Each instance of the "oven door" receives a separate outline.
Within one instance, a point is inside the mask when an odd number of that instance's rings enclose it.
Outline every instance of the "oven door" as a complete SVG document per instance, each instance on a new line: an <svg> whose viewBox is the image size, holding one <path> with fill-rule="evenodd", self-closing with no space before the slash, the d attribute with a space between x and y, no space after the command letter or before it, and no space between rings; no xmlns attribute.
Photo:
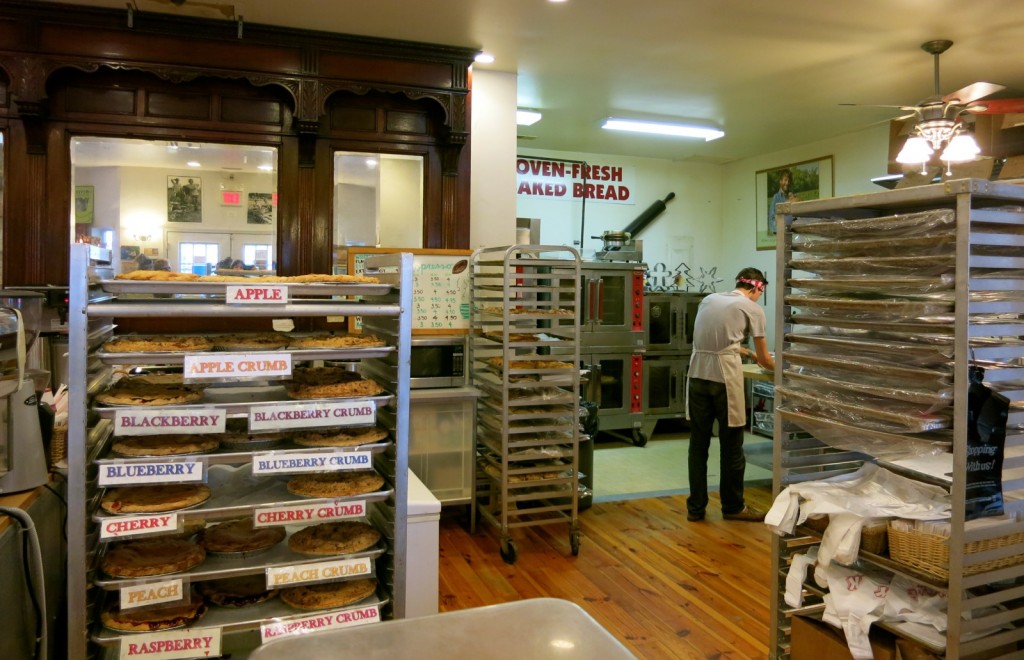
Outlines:
<svg viewBox="0 0 1024 660"><path fill-rule="evenodd" d="M675 356L645 357L643 363L644 384L643 395L643 408L646 415L685 417L686 412L685 389L685 381L689 360L688 356Z"/></svg>
<svg viewBox="0 0 1024 660"><path fill-rule="evenodd" d="M644 300L644 326L646 339L645 352L649 354L677 354L690 351L692 347L694 322L699 304L706 294L693 292L657 292L646 294Z"/></svg>
<svg viewBox="0 0 1024 660"><path fill-rule="evenodd" d="M584 349L603 350L631 350L642 347L644 343L643 326L643 269L641 265L623 263L582 269L581 274L581 345Z"/></svg>
<svg viewBox="0 0 1024 660"><path fill-rule="evenodd" d="M642 353L608 353L606 354L592 354L581 356L584 368L590 369L585 398L597 404L601 430L631 428L634 422L642 418Z"/></svg>

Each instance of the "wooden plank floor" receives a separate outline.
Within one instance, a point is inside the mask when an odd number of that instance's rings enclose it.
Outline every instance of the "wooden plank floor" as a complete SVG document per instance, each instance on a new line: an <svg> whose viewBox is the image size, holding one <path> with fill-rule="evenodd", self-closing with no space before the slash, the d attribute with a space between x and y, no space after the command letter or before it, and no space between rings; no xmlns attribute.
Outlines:
<svg viewBox="0 0 1024 660"><path fill-rule="evenodd" d="M715 493L705 522L695 523L685 521L685 496L676 496L596 504L580 514L581 540L579 556L571 555L568 524L555 524L511 530L519 553L515 565L504 564L499 551L499 529L482 521L474 535L469 534L462 516L443 515L440 530L440 611L448 611L537 597L556 597L576 602L640 658L768 658L770 616L770 532L763 524L723 521ZM747 503L764 511L772 504L769 488L747 488Z"/></svg>

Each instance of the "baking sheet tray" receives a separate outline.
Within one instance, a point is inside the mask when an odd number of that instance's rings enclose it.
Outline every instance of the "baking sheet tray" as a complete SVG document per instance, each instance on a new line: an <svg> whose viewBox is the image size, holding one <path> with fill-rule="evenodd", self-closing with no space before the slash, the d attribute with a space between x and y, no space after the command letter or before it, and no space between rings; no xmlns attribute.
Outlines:
<svg viewBox="0 0 1024 660"><path fill-rule="evenodd" d="M842 313L858 312L915 317L947 313L952 313L955 308L953 301L892 299L868 299L788 295L784 297L786 303L797 308L833 310Z"/></svg>
<svg viewBox="0 0 1024 660"><path fill-rule="evenodd" d="M289 493L287 483L294 475L279 475L253 476L250 466L235 467L217 464L209 469L207 484L211 491L211 497L199 505L180 515L186 522L195 520L212 521L236 518L251 515L255 507L301 504L305 506L314 506L335 501L365 501L369 502L384 501L393 495L393 490L386 486L379 490L364 494L342 497L309 498ZM98 522L110 519L118 519L128 515L150 515L146 514L134 514L115 515L96 509L92 519Z"/></svg>
<svg viewBox="0 0 1024 660"><path fill-rule="evenodd" d="M309 447L296 445L285 438L272 445L254 446L247 450L240 450L221 447L217 450L187 454L162 455L148 456L122 456L111 451L104 457L93 461L99 465L107 464L142 463L169 461L179 458L194 459L198 457L205 459L207 465L245 465L251 463L253 453L264 453L273 452L275 456L287 456L291 454L322 454L368 452L374 455L381 453L393 445L390 441L340 447ZM257 439L260 434L253 434ZM216 434L210 435L216 439Z"/></svg>
<svg viewBox="0 0 1024 660"><path fill-rule="evenodd" d="M320 360L356 360L385 357L396 350L394 346L380 346L382 347L323 349L289 349L285 348L261 350L218 351L217 353L235 352L240 353L277 353L286 352L291 354L293 362ZM104 363L112 365L129 364L150 364L173 365L183 364L185 356L191 354L207 354L205 351L142 352L132 353L116 353L99 351L94 354Z"/></svg>
<svg viewBox="0 0 1024 660"><path fill-rule="evenodd" d="M939 250L954 249L956 244L956 236L954 232L936 235L842 240L811 240L793 241L792 251L813 254L826 254L850 256L878 256L895 255L912 251L919 252L926 249L933 253Z"/></svg>
<svg viewBox="0 0 1024 660"><path fill-rule="evenodd" d="M896 321L889 319L875 320L838 316L797 314L792 315L793 323L810 326L821 326L847 329L936 334L953 336L954 328L952 322L945 318L937 318L933 321L919 319L913 322L903 321Z"/></svg>
<svg viewBox="0 0 1024 660"><path fill-rule="evenodd" d="M262 624L282 622L314 615L324 615L375 606L380 609L389 602L388 598L376 594L364 600L338 608L329 608L321 610L298 610L287 605L278 598L245 607L225 607L210 605L206 614L193 625L194 628L218 628L224 633L232 633L259 629ZM134 642L137 633L125 632L121 634L96 624L91 634L92 641L105 646L118 645L123 638Z"/></svg>
<svg viewBox="0 0 1024 660"><path fill-rule="evenodd" d="M251 282L208 282L125 280L103 280L99 283L105 292L117 294L196 294L225 296L227 286L288 286L289 298L293 299L298 296L376 296L388 294L392 289L392 285L379 283L300 283L255 281Z"/></svg>
<svg viewBox="0 0 1024 660"><path fill-rule="evenodd" d="M317 404L321 403L328 404L344 401L359 400L374 401L379 408L390 403L393 395L382 395L367 397L351 397L308 399L293 399L288 396L283 386L277 385L250 387L206 387L202 400L192 403L163 406L97 406L93 408L102 419L113 419L117 410L134 409L144 412L153 412L165 409L202 411L202 409L212 407L225 410L228 415L240 416L248 413L251 406L274 403Z"/></svg>
<svg viewBox="0 0 1024 660"><path fill-rule="evenodd" d="M940 274L952 271L955 267L955 255L940 255L888 257L815 258L800 258L791 260L790 265L792 269L815 273L826 273L857 274L867 272L905 271L919 276L923 273L931 273Z"/></svg>
<svg viewBox="0 0 1024 660"><path fill-rule="evenodd" d="M822 220L818 218L797 217L791 225L791 232L795 235L808 234L815 235L853 238L859 235L874 237L884 234L892 234L895 238L915 232L934 231L937 227L955 226L956 216L952 209L932 209L924 211L867 218L863 218Z"/></svg>

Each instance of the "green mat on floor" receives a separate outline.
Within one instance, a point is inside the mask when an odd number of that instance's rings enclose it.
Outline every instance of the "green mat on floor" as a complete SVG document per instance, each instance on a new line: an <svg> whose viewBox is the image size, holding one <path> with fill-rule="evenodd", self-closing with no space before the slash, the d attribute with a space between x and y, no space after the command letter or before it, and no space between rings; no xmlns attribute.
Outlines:
<svg viewBox="0 0 1024 660"><path fill-rule="evenodd" d="M605 443L600 441L594 444L594 502L603 502L682 494L688 493L687 458L689 435L683 433L662 437L656 434L643 448L618 442ZM747 454L746 482L771 483L771 444L768 438L747 434L744 449ZM708 461L708 482L711 489L717 488L720 473L718 442L713 438Z"/></svg>

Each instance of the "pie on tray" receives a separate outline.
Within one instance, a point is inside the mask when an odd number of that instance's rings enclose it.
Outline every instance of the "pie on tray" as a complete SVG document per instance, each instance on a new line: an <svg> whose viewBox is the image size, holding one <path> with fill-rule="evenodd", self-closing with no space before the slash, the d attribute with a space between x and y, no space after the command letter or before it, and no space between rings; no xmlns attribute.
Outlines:
<svg viewBox="0 0 1024 660"><path fill-rule="evenodd" d="M287 393L292 399L308 399L371 396L382 393L384 389L373 380L364 378L356 372L340 367L300 367L293 370L292 379L284 382Z"/></svg>
<svg viewBox="0 0 1024 660"><path fill-rule="evenodd" d="M314 610L334 608L356 603L374 594L376 590L376 580L365 578L338 582L303 585L282 589L281 598L285 603L295 608L305 610Z"/></svg>
<svg viewBox="0 0 1024 660"><path fill-rule="evenodd" d="M159 538L124 542L112 545L103 556L101 566L105 574L118 578L134 578L172 574L188 570L202 563L207 555L204 548L198 544L187 540L171 538Z"/></svg>
<svg viewBox="0 0 1024 660"><path fill-rule="evenodd" d="M295 495L314 498L343 497L348 497L370 493L377 491L384 485L384 478L374 471L357 471L355 472L338 472L318 474L307 474L296 476L290 479L287 485L288 491Z"/></svg>
<svg viewBox="0 0 1024 660"><path fill-rule="evenodd" d="M364 348L384 346L385 342L376 336L370 335L335 333L319 334L292 338L287 347L297 349L324 348Z"/></svg>
<svg viewBox="0 0 1024 660"><path fill-rule="evenodd" d="M293 437L293 442L301 446L318 447L337 447L356 446L381 441L388 437L388 431L379 427L370 427L336 431L323 433L317 432L304 433Z"/></svg>
<svg viewBox="0 0 1024 660"><path fill-rule="evenodd" d="M303 527L291 536L288 541L289 550L308 555L339 555L355 553L371 548L380 540L381 534L376 528L367 523L359 521L339 521Z"/></svg>
<svg viewBox="0 0 1024 660"><path fill-rule="evenodd" d="M117 337L103 344L103 351L111 353L166 352L199 352L211 350L212 345L209 339L205 337L192 335L126 335Z"/></svg>
<svg viewBox="0 0 1024 660"><path fill-rule="evenodd" d="M125 632L153 632L178 628L192 625L208 611L202 596L192 593L188 602L125 610L118 610L116 606L104 610L101 614L102 625L108 629Z"/></svg>
<svg viewBox="0 0 1024 660"><path fill-rule="evenodd" d="M286 347L290 340L289 336L283 333L268 332L251 333L216 335L211 338L213 349L219 351L262 351L280 349Z"/></svg>
<svg viewBox="0 0 1024 660"><path fill-rule="evenodd" d="M224 607L241 607L260 603L276 597L278 591L266 589L266 576L262 574L254 574L216 580L199 582L197 588L200 594L211 604Z"/></svg>
<svg viewBox="0 0 1024 660"><path fill-rule="evenodd" d="M96 401L105 405L122 406L162 406L195 402L203 398L203 389L192 386L141 382L134 379L122 379L95 397Z"/></svg>
<svg viewBox="0 0 1024 660"><path fill-rule="evenodd" d="M207 552L213 554L234 554L253 553L269 549L284 539L287 531L282 527L254 527L252 518L246 518L220 523L205 529L202 534L201 541Z"/></svg>
<svg viewBox="0 0 1024 660"><path fill-rule="evenodd" d="M179 282L183 281L188 282L200 280L200 276L195 274L160 270L136 270L126 273L117 274L114 278L119 280L142 281L160 281L162 282L175 281Z"/></svg>
<svg viewBox="0 0 1024 660"><path fill-rule="evenodd" d="M207 435L185 434L174 434L170 435L144 436L126 436L114 438L111 448L113 452L122 456L130 456L135 457L185 455L208 452L216 450L220 443L216 438Z"/></svg>
<svg viewBox="0 0 1024 660"><path fill-rule="evenodd" d="M574 366L568 362L543 359L547 356L531 355L516 356L524 359L515 359L510 362L511 368L516 369L567 369ZM488 359L488 363L492 366L501 369L504 364L504 359L500 356L496 356Z"/></svg>
<svg viewBox="0 0 1024 660"><path fill-rule="evenodd" d="M160 513L183 509L202 503L210 497L211 492L208 486L201 484L168 484L157 485L118 487L107 490L100 501L101 508L108 513L119 514Z"/></svg>

